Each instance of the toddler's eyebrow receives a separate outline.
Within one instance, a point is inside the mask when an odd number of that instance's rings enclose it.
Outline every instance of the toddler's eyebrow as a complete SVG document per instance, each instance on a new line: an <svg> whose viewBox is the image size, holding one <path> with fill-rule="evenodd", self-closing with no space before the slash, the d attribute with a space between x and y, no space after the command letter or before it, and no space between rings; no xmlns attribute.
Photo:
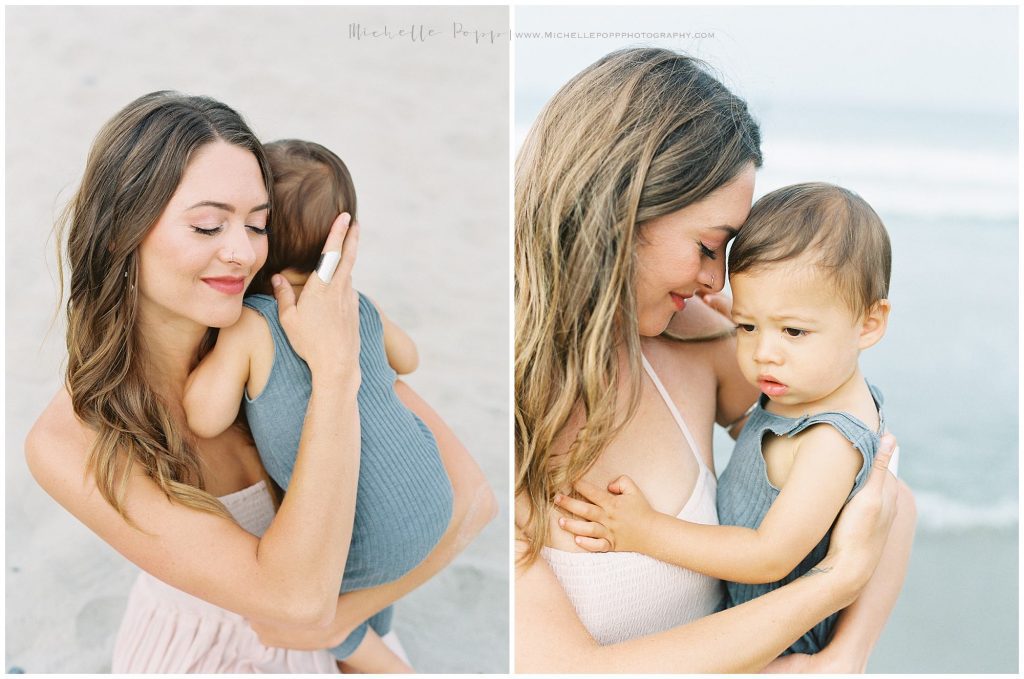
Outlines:
<svg viewBox="0 0 1024 679"><path fill-rule="evenodd" d="M777 315L773 315L769 317L771 321L780 322L793 321L806 324L813 323L813 319L802 316L790 314L779 314Z"/></svg>

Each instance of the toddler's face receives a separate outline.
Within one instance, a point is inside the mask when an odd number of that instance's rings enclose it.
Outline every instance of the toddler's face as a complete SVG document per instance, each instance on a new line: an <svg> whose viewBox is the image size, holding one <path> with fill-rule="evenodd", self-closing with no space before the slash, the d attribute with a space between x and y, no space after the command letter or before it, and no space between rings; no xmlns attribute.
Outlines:
<svg viewBox="0 0 1024 679"><path fill-rule="evenodd" d="M783 414L801 415L856 376L862 337L863 318L853 313L838 296L827 277L810 263L799 259L763 267L729 277L734 296L733 319L737 326L738 361L744 377L780 406L793 406L792 412Z"/></svg>

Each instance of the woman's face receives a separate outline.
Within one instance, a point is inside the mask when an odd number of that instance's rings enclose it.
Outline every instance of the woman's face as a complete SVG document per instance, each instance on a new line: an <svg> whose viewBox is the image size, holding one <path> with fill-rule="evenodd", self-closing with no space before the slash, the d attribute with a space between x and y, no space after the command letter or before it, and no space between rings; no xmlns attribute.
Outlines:
<svg viewBox="0 0 1024 679"><path fill-rule="evenodd" d="M140 313L145 322L173 323L185 320L207 327L227 327L236 322L241 314L243 292L267 258L268 196L257 159L250 151L221 141L204 145L194 153L173 196L158 220L139 246Z"/></svg>
<svg viewBox="0 0 1024 679"><path fill-rule="evenodd" d="M677 211L645 222L640 228L640 243L637 248L636 296L639 331L641 336L656 336L665 330L674 314L683 310L686 302L700 288L716 292L721 291L725 281L725 251L727 242L734 236L747 217L751 207L756 170L752 162L731 182L719 188L701 200Z"/></svg>

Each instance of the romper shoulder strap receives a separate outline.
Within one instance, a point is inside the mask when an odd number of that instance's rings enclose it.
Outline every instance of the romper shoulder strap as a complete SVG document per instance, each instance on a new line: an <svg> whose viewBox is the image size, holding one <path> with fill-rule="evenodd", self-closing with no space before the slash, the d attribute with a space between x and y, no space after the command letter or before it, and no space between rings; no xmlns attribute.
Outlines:
<svg viewBox="0 0 1024 679"><path fill-rule="evenodd" d="M781 432L791 437L796 435L816 424L829 424L841 433L862 455L863 463L855 479L854 485L848 499L856 493L867 479L880 443L880 435L885 429L884 418L881 407L882 400L881 391L869 384L869 389L878 409L880 426L877 432L873 431L859 419L845 412L829 411L806 416L793 420L792 426Z"/></svg>

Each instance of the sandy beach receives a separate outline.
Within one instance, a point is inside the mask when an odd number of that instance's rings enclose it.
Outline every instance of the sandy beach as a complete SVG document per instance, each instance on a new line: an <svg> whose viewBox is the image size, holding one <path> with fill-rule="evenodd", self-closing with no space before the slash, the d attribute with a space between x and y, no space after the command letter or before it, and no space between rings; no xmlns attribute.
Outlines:
<svg viewBox="0 0 1024 679"><path fill-rule="evenodd" d="M116 631L136 569L42 492L27 472L21 446L29 427L60 386L64 359L63 322L54 318L58 296L50 228L79 181L91 141L104 122L132 99L153 90L172 89L219 98L242 113L261 139L308 138L328 146L346 161L356 183L363 232L354 282L418 341L422 367L407 381L442 415L482 466L500 503L500 515L448 569L397 605L396 628L416 669L428 672L506 672L508 668L508 549L509 389L508 138L507 37L489 41L490 32L508 31L504 7L390 8L328 7L22 8L7 11L6 410L6 667L32 672L107 672ZM428 29L426 40L397 36L395 31L418 26Z"/></svg>

